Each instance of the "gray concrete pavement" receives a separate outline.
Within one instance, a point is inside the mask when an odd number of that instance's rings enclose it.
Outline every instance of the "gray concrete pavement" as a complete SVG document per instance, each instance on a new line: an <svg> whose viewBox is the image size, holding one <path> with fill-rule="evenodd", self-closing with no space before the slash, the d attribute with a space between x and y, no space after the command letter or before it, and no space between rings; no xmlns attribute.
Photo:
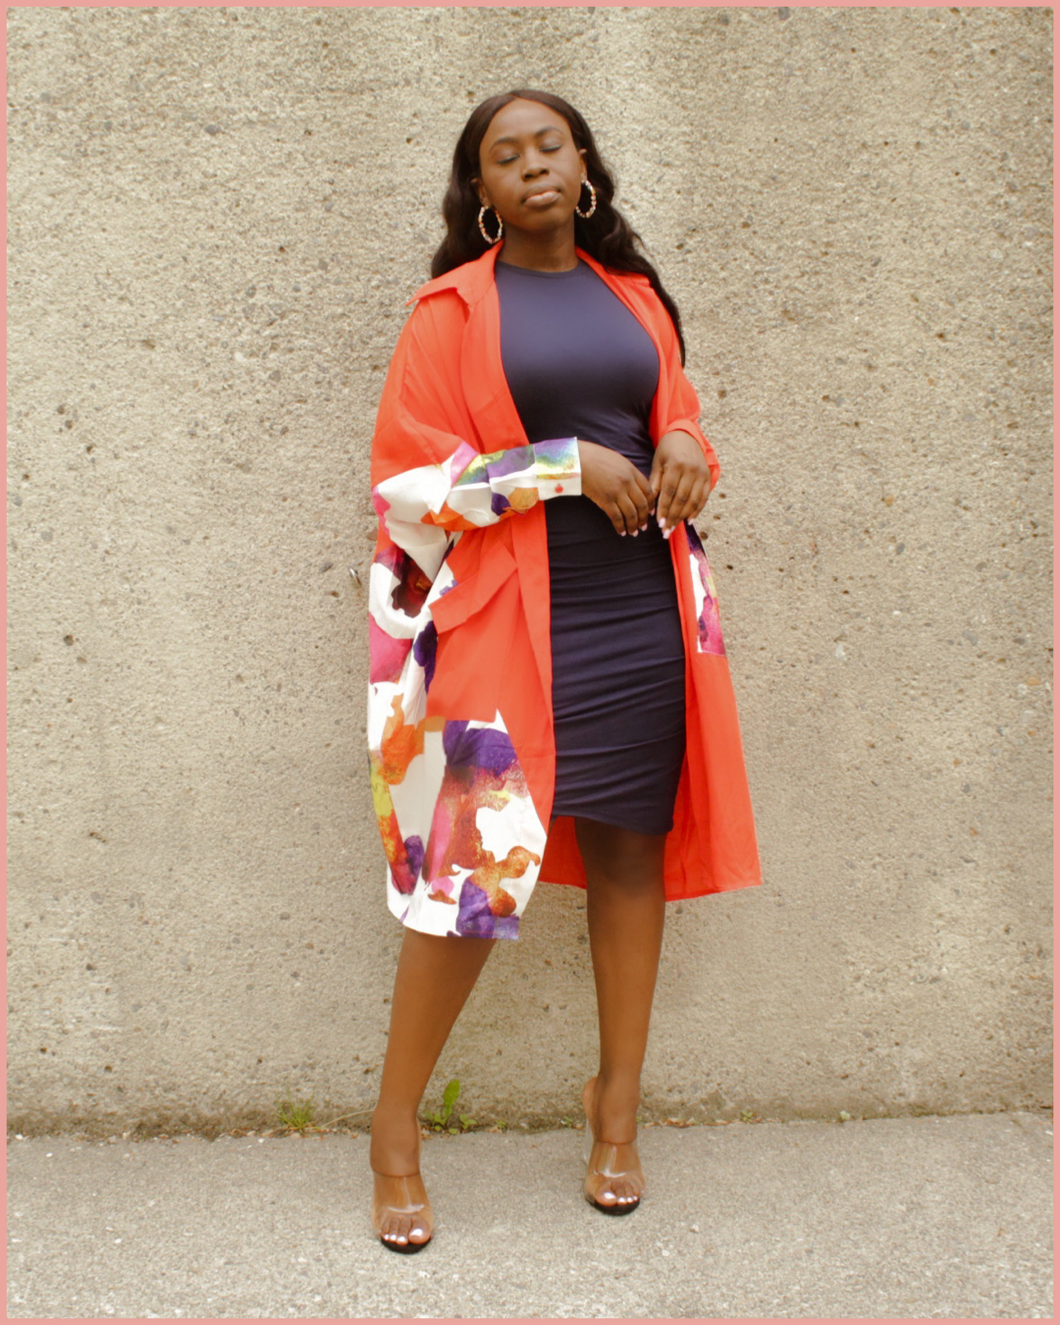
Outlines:
<svg viewBox="0 0 1060 1325"><path fill-rule="evenodd" d="M89 1141L66 1137L9 1140L9 1318L492 1318L1051 1318L1051 1116L1014 1113L825 1123L767 1123L643 1130L642 1151L650 1183L648 1200L628 1219L603 1218L579 1198L581 1134L568 1130L540 1133L478 1133L426 1141L423 1165L439 1223L433 1245L412 1258L386 1253L368 1231L368 1137L341 1135Z"/></svg>

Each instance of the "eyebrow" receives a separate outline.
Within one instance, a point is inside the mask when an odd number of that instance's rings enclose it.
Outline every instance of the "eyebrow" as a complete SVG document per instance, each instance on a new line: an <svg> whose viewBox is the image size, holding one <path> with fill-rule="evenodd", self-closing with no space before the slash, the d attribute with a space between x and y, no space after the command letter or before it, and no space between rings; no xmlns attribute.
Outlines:
<svg viewBox="0 0 1060 1325"><path fill-rule="evenodd" d="M490 144L490 151L494 147L503 144L516 144L519 140L515 135L500 137ZM550 125L536 131L532 136L538 138L550 132L562 133L562 129L557 125Z"/></svg>

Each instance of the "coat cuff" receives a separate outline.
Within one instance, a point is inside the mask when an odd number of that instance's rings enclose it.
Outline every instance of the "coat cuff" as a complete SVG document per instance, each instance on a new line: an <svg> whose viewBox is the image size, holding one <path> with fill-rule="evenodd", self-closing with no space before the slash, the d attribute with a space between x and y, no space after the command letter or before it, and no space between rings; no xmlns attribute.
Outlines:
<svg viewBox="0 0 1060 1325"><path fill-rule="evenodd" d="M533 445L537 475L538 496L543 500L556 496L576 496L581 494L580 458L577 437L550 439Z"/></svg>

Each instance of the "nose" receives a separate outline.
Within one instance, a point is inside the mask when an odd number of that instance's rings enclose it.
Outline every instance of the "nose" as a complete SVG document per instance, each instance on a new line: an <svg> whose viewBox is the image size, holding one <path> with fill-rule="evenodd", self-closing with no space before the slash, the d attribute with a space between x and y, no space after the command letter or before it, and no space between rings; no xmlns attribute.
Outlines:
<svg viewBox="0 0 1060 1325"><path fill-rule="evenodd" d="M524 158L523 175L524 179L530 179L547 169L547 164L544 158L534 150L529 150Z"/></svg>

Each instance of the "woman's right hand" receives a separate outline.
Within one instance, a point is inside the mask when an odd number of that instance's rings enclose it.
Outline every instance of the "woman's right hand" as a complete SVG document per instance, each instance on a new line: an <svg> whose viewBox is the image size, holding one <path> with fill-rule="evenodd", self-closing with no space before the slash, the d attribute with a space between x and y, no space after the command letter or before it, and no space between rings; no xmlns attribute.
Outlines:
<svg viewBox="0 0 1060 1325"><path fill-rule="evenodd" d="M581 475L581 491L606 514L619 534L636 534L646 527L655 499L648 479L624 456L608 447L578 438Z"/></svg>

